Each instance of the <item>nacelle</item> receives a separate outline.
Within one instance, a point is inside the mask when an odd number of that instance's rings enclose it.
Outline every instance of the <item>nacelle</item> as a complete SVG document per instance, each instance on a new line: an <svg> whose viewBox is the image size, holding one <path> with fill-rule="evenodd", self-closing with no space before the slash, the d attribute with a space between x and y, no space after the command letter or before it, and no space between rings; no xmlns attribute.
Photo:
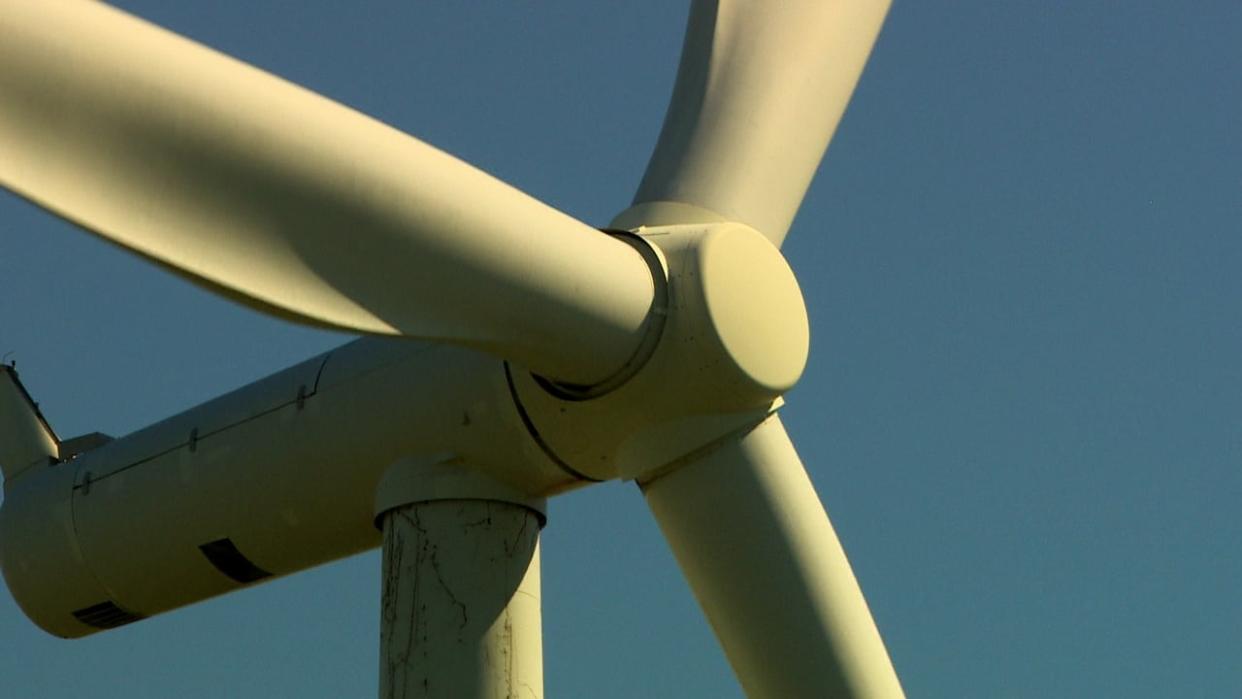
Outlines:
<svg viewBox="0 0 1242 699"><path fill-rule="evenodd" d="M0 512L0 568L17 603L36 624L58 637L84 636L375 547L381 538L374 524L376 488L386 468L401 458L448 453L471 465L485 464L488 476L524 492L545 495L568 489L580 481L549 458L528 430L513 399L509 368L500 360L466 350L405 340L366 338L314 358L135 433L77 455L57 454L54 433L39 437L40 420L22 422L21 401L10 401L2 434L26 435L18 450L24 463L6 468L5 497Z"/></svg>

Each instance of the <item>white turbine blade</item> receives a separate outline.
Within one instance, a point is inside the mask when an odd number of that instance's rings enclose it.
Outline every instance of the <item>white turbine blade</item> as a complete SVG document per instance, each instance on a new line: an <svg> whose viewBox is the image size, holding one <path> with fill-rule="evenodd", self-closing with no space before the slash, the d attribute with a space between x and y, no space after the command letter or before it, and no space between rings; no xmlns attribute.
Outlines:
<svg viewBox="0 0 1242 699"><path fill-rule="evenodd" d="M645 497L723 648L747 696L789 699L803 697L890 698L904 695L844 551L779 419L774 415L748 434L730 438L702 457L643 486Z"/></svg>
<svg viewBox="0 0 1242 699"><path fill-rule="evenodd" d="M887 11L890 0L694 0L670 107L656 148L632 206L613 222L617 228L724 220L741 221L781 244L858 80Z"/></svg>
<svg viewBox="0 0 1242 699"><path fill-rule="evenodd" d="M633 249L434 148L343 106L95 1L7 0L0 11L0 184L90 231L254 307L295 319L369 333L396 334L458 343L501 354L562 382L587 384L601 380L624 365L639 342L653 293L650 269Z"/></svg>

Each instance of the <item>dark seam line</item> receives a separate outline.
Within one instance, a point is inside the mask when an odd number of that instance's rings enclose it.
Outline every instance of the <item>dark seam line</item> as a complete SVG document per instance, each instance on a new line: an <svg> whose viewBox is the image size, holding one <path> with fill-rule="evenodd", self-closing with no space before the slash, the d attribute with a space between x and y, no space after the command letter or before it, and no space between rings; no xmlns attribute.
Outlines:
<svg viewBox="0 0 1242 699"><path fill-rule="evenodd" d="M507 360L504 365L506 379L514 404L523 423L534 440L549 458L561 469L569 475L578 479L596 483L603 482L602 480L590 477L574 469L559 457L544 440L536 428L521 402L517 393L510 366Z"/></svg>
<svg viewBox="0 0 1242 699"><path fill-rule="evenodd" d="M325 353L322 361L316 374L313 387L310 395L314 395L318 391L319 383L326 365L331 357L334 350Z"/></svg>
<svg viewBox="0 0 1242 699"><path fill-rule="evenodd" d="M91 482L98 482L115 475L164 456L189 445L189 440L162 451L121 467L95 478ZM198 435L197 439L201 440L227 430L273 413L297 403L296 399L224 426L212 432ZM329 358L341 348L326 352L316 375L313 389L302 397L304 401L318 394L319 383ZM377 370L398 364L404 359L384 364L359 376L367 375ZM86 484L74 485L74 491L83 488ZM431 351L435 346L428 345L423 351ZM572 473L573 471L566 466L565 468ZM527 420L523 412L523 420Z"/></svg>
<svg viewBox="0 0 1242 699"><path fill-rule="evenodd" d="M118 468L107 473L91 479L90 483L96 483L136 467L142 465L189 446L190 440L177 444L165 450ZM248 417L237 422L231 423L211 432L197 435L196 441L198 442L233 428L258 419L279 411L285 408L296 405L298 401L294 400ZM73 489L77 490L88 485L87 483L75 485ZM314 390L303 397L309 399L315 395Z"/></svg>

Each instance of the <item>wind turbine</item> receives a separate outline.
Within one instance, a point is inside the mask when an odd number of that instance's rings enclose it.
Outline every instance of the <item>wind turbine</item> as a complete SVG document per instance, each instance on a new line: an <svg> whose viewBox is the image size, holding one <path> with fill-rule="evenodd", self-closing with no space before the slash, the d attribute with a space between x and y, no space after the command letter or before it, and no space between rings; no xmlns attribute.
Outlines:
<svg viewBox="0 0 1242 699"><path fill-rule="evenodd" d="M539 518L541 498L601 479L639 481L747 691L757 696L890 695L901 691L826 518L775 415L780 395L796 381L806 357L806 322L797 285L777 249L856 81L886 9L886 2L834 7L696 3L672 108L636 202L602 234L423 144L359 115L102 6L13 3L2 18L0 141L13 156L0 163L0 182L104 237L249 305L307 322L433 341L363 340L123 439L61 442L35 417L17 383L9 383L9 417L27 417L26 444L6 464L4 563L11 590L36 622L61 635L82 635L372 546L379 540L372 517L386 524L386 565L397 571L404 514L443 512L442 502L500 503L518 531ZM476 647L529 654L538 643L481 629ZM523 547L519 577L538 574L533 536ZM251 501L223 506L217 497L248 481ZM72 508L73 540L51 517ZM512 609L537 640L538 619ZM155 557L167 579L152 579L145 556ZM398 592L427 570L393 577ZM311 464L320 479L285 480ZM455 557L448 538L430 544ZM289 113L300 115L301 129L288 130ZM17 537L43 526L47 538ZM512 540L494 531L484 541Z"/></svg>

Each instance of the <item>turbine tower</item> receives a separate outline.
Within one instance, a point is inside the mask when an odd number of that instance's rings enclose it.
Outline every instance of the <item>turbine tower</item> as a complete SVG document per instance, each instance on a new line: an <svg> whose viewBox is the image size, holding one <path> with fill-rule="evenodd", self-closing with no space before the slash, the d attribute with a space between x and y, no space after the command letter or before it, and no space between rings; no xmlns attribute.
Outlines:
<svg viewBox="0 0 1242 699"><path fill-rule="evenodd" d="M614 478L637 483L747 695L757 697L894 697L902 690L844 553L778 416L782 395L799 380L810 346L803 295L779 248L853 90L887 11L888 0L771 3L758 0L694 1L670 109L633 204L601 229L576 220L436 148L339 104L100 3L71 1L5 0L0 22L0 184L58 216L219 294L278 317L360 333L365 337L117 440L99 433L61 440L8 366L0 369L0 459L6 492L0 514L0 564L11 594L35 624L67 639L95 633L383 545L380 695L407 697L543 696L538 544L548 498Z"/></svg>

